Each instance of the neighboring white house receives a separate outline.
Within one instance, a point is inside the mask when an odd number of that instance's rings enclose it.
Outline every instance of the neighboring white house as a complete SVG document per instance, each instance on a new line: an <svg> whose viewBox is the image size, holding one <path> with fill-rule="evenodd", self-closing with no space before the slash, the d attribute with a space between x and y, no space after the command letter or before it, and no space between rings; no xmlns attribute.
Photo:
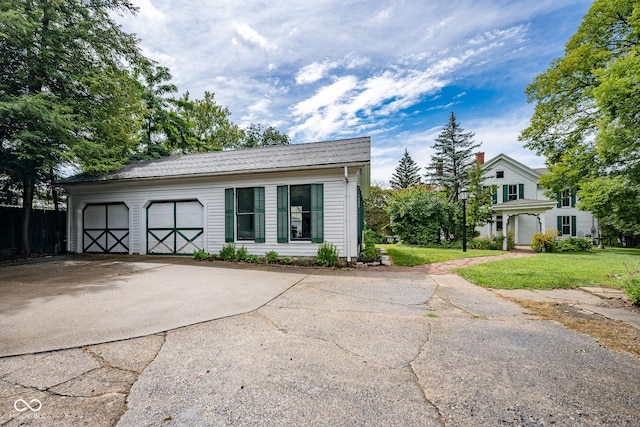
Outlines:
<svg viewBox="0 0 640 427"><path fill-rule="evenodd" d="M245 247L249 253L260 256L272 250L283 256L315 256L320 242L327 241L336 245L340 256L348 261L359 255L363 232L363 195L368 196L370 176L370 137L352 139L177 156L135 163L103 177L77 175L60 183L68 194L68 252L88 252L142 254L192 254L196 249L214 253L230 242Z"/></svg>
<svg viewBox="0 0 640 427"><path fill-rule="evenodd" d="M482 236L504 235L506 230L513 231L516 245L530 245L534 234L549 229L558 230L558 235L564 238L573 237L595 237L597 228L597 221L590 212L582 211L576 208L576 195L566 191L553 200L545 196L543 187L538 182L542 175L549 172L545 169L533 169L503 154L501 154L482 164L486 186L497 185L497 193L495 193L492 207L495 213L492 223L478 229ZM482 163L484 152L477 156Z"/></svg>

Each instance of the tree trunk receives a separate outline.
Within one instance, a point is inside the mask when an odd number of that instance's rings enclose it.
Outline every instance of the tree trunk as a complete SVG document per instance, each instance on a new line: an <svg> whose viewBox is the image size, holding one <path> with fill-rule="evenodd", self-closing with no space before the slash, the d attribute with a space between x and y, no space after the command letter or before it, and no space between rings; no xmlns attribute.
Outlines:
<svg viewBox="0 0 640 427"><path fill-rule="evenodd" d="M28 176L23 178L23 205L21 247L21 254L26 255L31 254L30 237L30 227L34 187L34 183L31 177Z"/></svg>

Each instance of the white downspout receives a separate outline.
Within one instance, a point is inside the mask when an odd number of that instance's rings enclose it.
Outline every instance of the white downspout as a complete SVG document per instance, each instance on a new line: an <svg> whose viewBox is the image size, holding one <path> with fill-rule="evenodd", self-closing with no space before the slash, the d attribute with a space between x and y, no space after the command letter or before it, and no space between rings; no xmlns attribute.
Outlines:
<svg viewBox="0 0 640 427"><path fill-rule="evenodd" d="M350 246L350 215L349 190L348 167L346 166L344 167L345 189L345 232L346 236L345 243L345 255L347 263L351 265Z"/></svg>

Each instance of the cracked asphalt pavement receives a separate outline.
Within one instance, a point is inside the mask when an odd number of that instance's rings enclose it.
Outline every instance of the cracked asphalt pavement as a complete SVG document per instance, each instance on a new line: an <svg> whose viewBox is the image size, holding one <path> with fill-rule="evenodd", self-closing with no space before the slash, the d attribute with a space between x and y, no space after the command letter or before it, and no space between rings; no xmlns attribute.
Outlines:
<svg viewBox="0 0 640 427"><path fill-rule="evenodd" d="M571 331L554 322L543 321L524 313L518 305L452 275L429 276L421 273L384 271L322 271L313 271L288 290L254 311L139 338L60 351L0 358L0 425L175 426L214 425L261 425L502 426L581 426L638 425L640 414L640 361L627 353L615 353L588 337ZM19 398L28 403L40 401L38 412L14 407Z"/></svg>

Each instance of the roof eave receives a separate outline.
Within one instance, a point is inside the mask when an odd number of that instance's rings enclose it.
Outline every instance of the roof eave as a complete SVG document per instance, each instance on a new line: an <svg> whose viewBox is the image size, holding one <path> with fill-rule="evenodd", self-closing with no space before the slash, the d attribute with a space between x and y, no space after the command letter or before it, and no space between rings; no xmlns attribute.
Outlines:
<svg viewBox="0 0 640 427"><path fill-rule="evenodd" d="M64 188L79 185L108 184L113 183L140 182L164 180L189 179L197 179L213 177L239 175L251 173L252 174L262 173L289 172L350 167L364 166L370 164L370 160L348 162L318 165L312 165L289 167L282 167L258 169L254 169L250 171L245 171L241 170L199 173L194 173L174 175L124 178L91 180L71 182L61 182L57 184Z"/></svg>

